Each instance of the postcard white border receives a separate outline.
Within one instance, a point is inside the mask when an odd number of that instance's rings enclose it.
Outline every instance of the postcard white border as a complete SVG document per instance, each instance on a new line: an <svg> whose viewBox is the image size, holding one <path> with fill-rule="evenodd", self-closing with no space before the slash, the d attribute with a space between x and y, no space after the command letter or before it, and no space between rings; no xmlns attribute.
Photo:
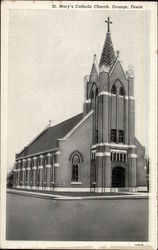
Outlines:
<svg viewBox="0 0 158 250"><path fill-rule="evenodd" d="M1 108L1 172L1 241L1 248L27 248L31 249L36 248L50 248L71 249L80 248L100 248L104 249L108 248L110 249L115 248L120 249L148 249L156 249L157 247L157 57L156 53L157 45L157 2L135 2L136 5L142 5L144 9L138 9L139 12L143 10L151 12L151 30L150 41L151 45L150 62L150 75L149 104L150 108L149 119L150 120L149 127L150 134L149 137L149 154L151 158L151 162L153 169L150 176L151 180L151 185L152 191L150 195L150 209L149 213L150 219L150 223L149 242L75 242L54 242L46 241L48 242L40 241L6 241L5 238L6 201L6 196L5 187L6 183L5 179L6 173L6 168L5 168L7 160L6 149L7 127L7 67L8 63L7 58L8 58L7 45L8 40L9 14L8 16L9 9L52 9L52 2L59 4L59 2L49 1L4 1L2 4L2 36L1 40L2 48L2 70L1 101L2 99ZM96 2L101 4L106 3L118 5L126 5L130 6L132 2ZM87 3L94 5L93 1L83 2L84 6ZM74 5L76 3L67 1L66 4L70 3ZM88 9L84 9L85 12Z"/></svg>

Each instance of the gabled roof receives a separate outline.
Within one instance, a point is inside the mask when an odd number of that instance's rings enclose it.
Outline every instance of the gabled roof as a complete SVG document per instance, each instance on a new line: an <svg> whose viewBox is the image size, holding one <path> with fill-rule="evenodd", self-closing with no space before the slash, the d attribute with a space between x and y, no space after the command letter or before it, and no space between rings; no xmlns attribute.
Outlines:
<svg viewBox="0 0 158 250"><path fill-rule="evenodd" d="M111 67L114 63L116 60L116 56L113 46L111 37L111 33L108 31L106 35L106 37L102 52L100 60L99 67L101 67L103 65Z"/></svg>
<svg viewBox="0 0 158 250"><path fill-rule="evenodd" d="M117 59L116 59L115 63L113 65L110 70L109 75L110 77L116 69L117 70L119 71L119 75L120 73L123 77L124 78L127 80L127 78L123 68L120 61Z"/></svg>
<svg viewBox="0 0 158 250"><path fill-rule="evenodd" d="M91 110L85 115L84 116L70 131L62 138L57 139L59 140L65 140L75 132L77 128L78 129L93 113L93 110Z"/></svg>
<svg viewBox="0 0 158 250"><path fill-rule="evenodd" d="M16 159L17 158L33 154L44 151L54 149L52 148L57 148L57 140L58 138L62 138L79 122L83 117L83 113L81 113L77 115L54 126L46 128L46 130L42 132L39 136L35 138L35 140L30 143L27 147L25 147L23 151L16 155Z"/></svg>

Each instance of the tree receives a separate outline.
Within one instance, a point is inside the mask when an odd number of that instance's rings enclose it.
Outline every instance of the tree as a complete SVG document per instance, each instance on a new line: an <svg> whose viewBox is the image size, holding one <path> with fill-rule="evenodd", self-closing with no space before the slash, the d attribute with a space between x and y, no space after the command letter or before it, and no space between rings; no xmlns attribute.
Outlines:
<svg viewBox="0 0 158 250"><path fill-rule="evenodd" d="M13 188L13 185L14 173L12 169L7 175L7 188Z"/></svg>

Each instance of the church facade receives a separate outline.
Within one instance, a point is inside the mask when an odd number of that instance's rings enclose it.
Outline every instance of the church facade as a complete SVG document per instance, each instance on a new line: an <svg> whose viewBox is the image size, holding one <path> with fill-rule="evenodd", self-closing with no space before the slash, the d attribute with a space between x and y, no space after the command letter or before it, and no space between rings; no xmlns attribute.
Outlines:
<svg viewBox="0 0 158 250"><path fill-rule="evenodd" d="M132 71L124 71L119 60L119 51L115 52L111 38L110 25L110 20L108 17L107 23L108 27L99 65L95 54L90 74L84 77L84 87L85 91L84 96L83 113L77 115L55 126L49 125L20 152L16 154L14 168L14 187L18 188L61 191L79 191L112 192L122 190L136 191L138 190L146 190L145 149L135 137L135 109L134 86L134 76Z"/></svg>

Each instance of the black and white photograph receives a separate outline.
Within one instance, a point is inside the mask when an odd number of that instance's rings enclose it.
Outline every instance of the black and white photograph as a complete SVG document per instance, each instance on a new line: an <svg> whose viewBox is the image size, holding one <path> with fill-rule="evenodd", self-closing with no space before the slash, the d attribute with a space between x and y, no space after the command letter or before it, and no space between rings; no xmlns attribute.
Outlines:
<svg viewBox="0 0 158 250"><path fill-rule="evenodd" d="M72 249L79 248L126 249L157 249L157 128L156 123L157 119L156 40L156 10L157 4L153 2L83 1L3 1L2 6L2 99L1 182L1 248L39 248L59 248Z"/></svg>

